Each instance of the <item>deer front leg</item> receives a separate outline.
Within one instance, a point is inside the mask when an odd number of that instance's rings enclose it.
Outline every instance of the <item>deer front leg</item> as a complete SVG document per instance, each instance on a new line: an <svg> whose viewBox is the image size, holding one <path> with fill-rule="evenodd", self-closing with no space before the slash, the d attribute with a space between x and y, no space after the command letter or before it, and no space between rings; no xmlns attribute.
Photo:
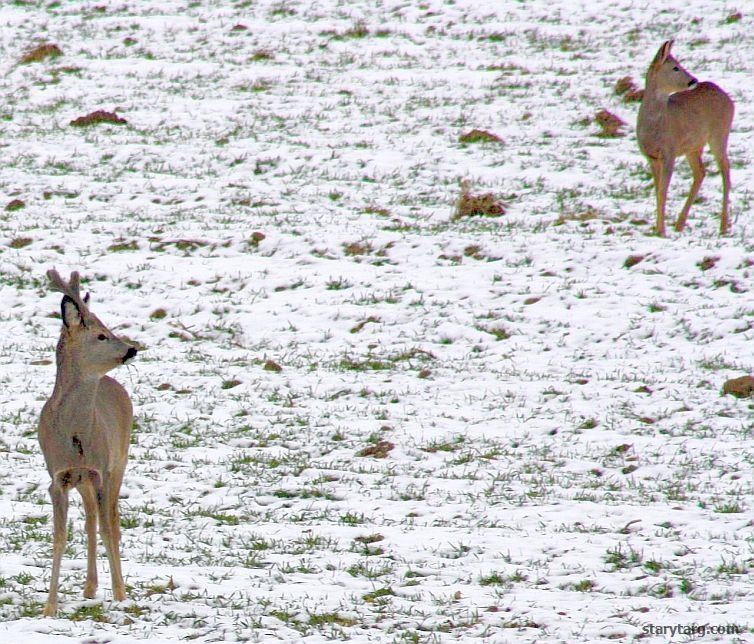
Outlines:
<svg viewBox="0 0 754 644"><path fill-rule="evenodd" d="M650 158L650 162L654 181L657 208L655 229L658 236L662 237L666 237L665 214L667 194L674 167L674 159L660 156L656 158Z"/></svg>
<svg viewBox="0 0 754 644"><path fill-rule="evenodd" d="M51 578L48 598L42 615L48 617L56 616L58 604L58 587L61 563L67 542L68 489L54 481L49 489L53 507L53 557Z"/></svg>

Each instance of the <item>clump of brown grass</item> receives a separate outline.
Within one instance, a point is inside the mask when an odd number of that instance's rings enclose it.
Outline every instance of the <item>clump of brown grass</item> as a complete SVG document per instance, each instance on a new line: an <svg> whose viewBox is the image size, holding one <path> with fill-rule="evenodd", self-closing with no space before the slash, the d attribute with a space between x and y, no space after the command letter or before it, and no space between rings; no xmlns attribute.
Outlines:
<svg viewBox="0 0 754 644"><path fill-rule="evenodd" d="M127 120L112 112L108 112L103 110L97 110L87 115L79 117L71 121L69 125L76 127L86 127L102 123L119 124L127 124Z"/></svg>
<svg viewBox="0 0 754 644"><path fill-rule="evenodd" d="M469 181L464 179L461 183L461 194L457 200L453 219L459 219L464 217L473 216L496 217L504 215L506 211L504 206L493 193L472 194Z"/></svg>
<svg viewBox="0 0 754 644"><path fill-rule="evenodd" d="M626 136L622 129L626 124L622 119L605 109L601 109L594 117L595 121L600 128L600 132L596 135L601 138L614 138Z"/></svg>
<svg viewBox="0 0 754 644"><path fill-rule="evenodd" d="M697 267L702 271L706 271L711 269L719 262L720 258L719 256L706 256L697 263Z"/></svg>
<svg viewBox="0 0 754 644"><path fill-rule="evenodd" d="M64 54L58 45L50 43L46 43L33 48L28 51L21 57L20 62L23 64L27 64L42 61L49 58L56 58Z"/></svg>
<svg viewBox="0 0 754 644"><path fill-rule="evenodd" d="M473 129L465 134L462 134L459 138L459 142L464 144L479 143L502 143L503 141L499 136L491 132L479 129Z"/></svg>
<svg viewBox="0 0 754 644"><path fill-rule="evenodd" d="M723 386L723 395L732 395L738 398L746 398L754 396L754 377L748 375L732 379L726 381Z"/></svg>
<svg viewBox="0 0 754 644"><path fill-rule="evenodd" d="M33 243L34 239L27 237L17 237L10 241L8 245L10 248L17 249L23 248Z"/></svg>
<svg viewBox="0 0 754 644"><path fill-rule="evenodd" d="M119 238L112 244L106 249L110 252L118 252L135 251L139 249L139 243L135 240L126 240L122 238Z"/></svg>
<svg viewBox="0 0 754 644"><path fill-rule="evenodd" d="M352 242L343 245L345 256L355 256L366 255L372 253L373 249L372 245L368 242Z"/></svg>
<svg viewBox="0 0 754 644"><path fill-rule="evenodd" d="M258 49L251 54L250 60L253 62L267 61L271 60L275 57L272 52L266 49Z"/></svg>
<svg viewBox="0 0 754 644"><path fill-rule="evenodd" d="M266 371L277 373L281 372L283 368L280 364L272 360L269 359L264 362L263 369Z"/></svg>
<svg viewBox="0 0 754 644"><path fill-rule="evenodd" d="M635 254L633 255L629 255L624 262L623 267L626 268L630 268L638 264L643 261L647 257L644 255L639 255Z"/></svg>
<svg viewBox="0 0 754 644"><path fill-rule="evenodd" d="M386 458L391 450L393 450L395 446L391 441L381 440L374 444L366 447L357 452L355 456L360 457Z"/></svg>
<svg viewBox="0 0 754 644"><path fill-rule="evenodd" d="M254 231L251 235L247 242L248 246L255 248L257 248L261 242L266 239L266 235L259 231Z"/></svg>
<svg viewBox="0 0 754 644"><path fill-rule="evenodd" d="M643 89L639 88L630 76L625 76L617 81L614 87L614 91L616 95L621 96L624 103L641 102L644 93Z"/></svg>
<svg viewBox="0 0 754 644"><path fill-rule="evenodd" d="M366 24L363 20L357 20L352 27L347 30L342 34L342 38L349 38L358 39L367 37L370 33L370 32Z"/></svg>
<svg viewBox="0 0 754 644"><path fill-rule="evenodd" d="M560 226L570 221L578 222L584 225L589 221L599 219L601 216L599 211L591 206L587 206L585 209L577 211L562 212L555 221L553 225Z"/></svg>

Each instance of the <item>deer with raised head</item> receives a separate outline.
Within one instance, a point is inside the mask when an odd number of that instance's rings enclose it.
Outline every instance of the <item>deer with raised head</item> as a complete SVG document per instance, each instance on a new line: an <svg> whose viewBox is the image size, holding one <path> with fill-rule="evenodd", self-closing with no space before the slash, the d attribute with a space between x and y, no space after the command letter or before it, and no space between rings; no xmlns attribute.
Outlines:
<svg viewBox="0 0 754 644"><path fill-rule="evenodd" d="M730 173L727 145L734 113L734 104L728 95L713 82L699 82L670 55L673 40L662 44L647 72L645 89L637 121L637 136L640 149L650 162L654 183L657 209L656 220L656 234L665 236L665 208L668 189L672 176L676 157L685 155L691 168L693 179L690 191L675 225L675 231L681 231L685 226L689 211L697 195L705 174L702 158L703 148L708 145L717 163L723 181L723 191L720 234L725 235L729 229L729 212Z"/></svg>
<svg viewBox="0 0 754 644"><path fill-rule="evenodd" d="M98 522L109 561L114 599L120 601L126 598L120 559L120 522L118 506L119 493L127 460L133 414L132 403L125 389L106 373L128 362L136 355L137 350L113 334L88 308L89 296L80 297L80 275L74 271L66 283L54 268L47 273L52 289L63 293L61 305L62 328L56 351L57 373L52 395L43 407L38 428L40 444L52 482L49 488L53 509L53 558L49 595L44 611L44 616L55 616L58 603L57 595L61 562L66 547L69 490L76 488L82 497L87 538L87 573L83 596L93 598L97 587L96 551Z"/></svg>

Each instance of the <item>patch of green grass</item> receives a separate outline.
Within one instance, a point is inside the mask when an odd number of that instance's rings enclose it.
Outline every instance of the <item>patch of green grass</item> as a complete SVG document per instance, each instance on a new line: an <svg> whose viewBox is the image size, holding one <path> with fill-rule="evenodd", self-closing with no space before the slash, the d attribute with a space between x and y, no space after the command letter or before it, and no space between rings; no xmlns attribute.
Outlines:
<svg viewBox="0 0 754 644"><path fill-rule="evenodd" d="M479 584L483 586L504 586L509 584L509 579L502 573L498 572L494 572L487 575L480 576L479 580Z"/></svg>
<svg viewBox="0 0 754 644"><path fill-rule="evenodd" d="M23 209L26 205L24 201L20 199L12 199L5 207L5 212L14 212Z"/></svg>
<svg viewBox="0 0 754 644"><path fill-rule="evenodd" d="M343 277L338 277L340 278L328 280L326 284L327 290L333 290L335 291L340 290L344 290L352 287L352 283Z"/></svg>
<svg viewBox="0 0 754 644"><path fill-rule="evenodd" d="M389 586L384 588L378 589L367 593L362 596L362 599L367 603L374 603L382 598L395 596L395 592Z"/></svg>
<svg viewBox="0 0 754 644"><path fill-rule="evenodd" d="M571 585L574 591L581 592L590 592L595 589L596 585L596 581L589 579L585 579Z"/></svg>
<svg viewBox="0 0 754 644"><path fill-rule="evenodd" d="M348 627L355 626L359 621L355 619L342 616L337 613L334 612L330 613L326 613L312 614L309 616L308 623L310 626L319 627L327 625L336 625L344 627Z"/></svg>
<svg viewBox="0 0 754 644"><path fill-rule="evenodd" d="M347 573L354 577L364 577L367 579L378 579L390 574L392 571L392 567L386 563L382 563L375 561L374 563L370 562L361 562L352 565L346 568Z"/></svg>
<svg viewBox="0 0 754 644"><path fill-rule="evenodd" d="M108 623L111 621L100 602L96 604L87 604L77 608L67 616L70 620L75 622L80 621L90 621L102 623Z"/></svg>
<svg viewBox="0 0 754 644"><path fill-rule="evenodd" d="M342 32L337 32L331 36L335 40L362 39L367 37L370 35L370 31L365 22L361 20L358 20L348 29Z"/></svg>
<svg viewBox="0 0 754 644"><path fill-rule="evenodd" d="M608 549L604 558L605 563L612 567L614 571L626 569L640 565L644 559L641 553L629 546L627 550L624 550L622 544L618 544L616 547Z"/></svg>
<svg viewBox="0 0 754 644"><path fill-rule="evenodd" d="M718 573L731 576L736 575L746 575L749 571L747 564L743 562L739 562L732 559L727 561L725 559L716 569Z"/></svg>
<svg viewBox="0 0 754 644"><path fill-rule="evenodd" d="M466 441L465 437L462 435L457 435L451 440L446 440L444 441L434 440L419 449L429 453L444 452L454 452L460 449Z"/></svg>
<svg viewBox="0 0 754 644"><path fill-rule="evenodd" d="M128 241L122 240L124 241L119 241L112 244L106 249L110 252L118 252L135 251L139 250L139 245L137 241L133 240Z"/></svg>

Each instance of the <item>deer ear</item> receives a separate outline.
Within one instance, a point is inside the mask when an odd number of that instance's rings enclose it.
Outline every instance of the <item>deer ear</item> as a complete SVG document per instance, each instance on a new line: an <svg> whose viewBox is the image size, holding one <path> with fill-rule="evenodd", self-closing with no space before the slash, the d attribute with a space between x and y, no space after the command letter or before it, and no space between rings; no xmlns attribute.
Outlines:
<svg viewBox="0 0 754 644"><path fill-rule="evenodd" d="M73 299L65 295L62 300L61 305L61 315L64 325L68 328L74 328L84 324L79 308Z"/></svg>
<svg viewBox="0 0 754 644"><path fill-rule="evenodd" d="M671 49L674 41L672 40L668 40L663 43L659 49L652 64L653 66L657 66L662 65L670 54Z"/></svg>

